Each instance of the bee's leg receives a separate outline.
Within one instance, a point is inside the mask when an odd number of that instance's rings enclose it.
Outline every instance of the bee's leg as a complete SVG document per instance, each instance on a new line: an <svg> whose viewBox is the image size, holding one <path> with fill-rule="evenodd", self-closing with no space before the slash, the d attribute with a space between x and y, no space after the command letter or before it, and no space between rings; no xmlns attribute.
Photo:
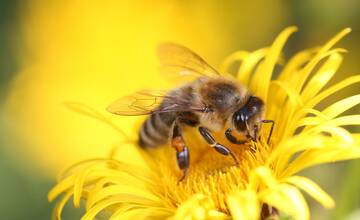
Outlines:
<svg viewBox="0 0 360 220"><path fill-rule="evenodd" d="M260 122L265 123L271 123L272 124L271 127L269 135L267 140L267 144L271 143L270 142L270 141L273 131L275 125L275 121L273 120L263 120Z"/></svg>
<svg viewBox="0 0 360 220"><path fill-rule="evenodd" d="M231 150L224 146L216 142L214 138L212 136L209 130L203 127L199 127L199 131L202 136L205 140L211 147L215 148L216 151L224 155L230 155L234 160L237 166L239 163L237 159Z"/></svg>
<svg viewBox="0 0 360 220"><path fill-rule="evenodd" d="M176 155L178 167L182 170L183 174L183 175L179 181L181 181L187 176L189 168L190 158L188 147L186 146L182 136L181 134L181 130L178 124L175 122L173 129L172 135L171 142L172 147L176 150Z"/></svg>
<svg viewBox="0 0 360 220"><path fill-rule="evenodd" d="M248 141L241 140L237 140L236 137L235 137L230 133L232 132L231 128L230 128L226 130L225 133L226 138L232 143L234 144L238 144L241 145L247 142Z"/></svg>

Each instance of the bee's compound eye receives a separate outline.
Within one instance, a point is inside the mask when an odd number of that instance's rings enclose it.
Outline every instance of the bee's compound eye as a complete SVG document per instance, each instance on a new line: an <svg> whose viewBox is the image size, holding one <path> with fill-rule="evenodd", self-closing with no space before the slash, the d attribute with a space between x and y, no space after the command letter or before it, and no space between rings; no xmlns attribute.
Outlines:
<svg viewBox="0 0 360 220"><path fill-rule="evenodd" d="M249 111L252 113L250 114L255 114L260 111L260 110L264 104L262 100L256 97L252 96L249 100L247 104L246 104L249 109Z"/></svg>
<svg viewBox="0 0 360 220"><path fill-rule="evenodd" d="M238 110L238 111L234 113L233 118L233 122L236 129L240 131L245 131L246 129L246 122L247 118L245 113L244 110L245 109L242 109Z"/></svg>

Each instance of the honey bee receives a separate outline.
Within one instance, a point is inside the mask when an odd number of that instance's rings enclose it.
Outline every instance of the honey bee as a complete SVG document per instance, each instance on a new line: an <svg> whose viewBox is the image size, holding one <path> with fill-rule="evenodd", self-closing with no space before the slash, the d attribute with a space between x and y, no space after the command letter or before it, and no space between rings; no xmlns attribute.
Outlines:
<svg viewBox="0 0 360 220"><path fill-rule="evenodd" d="M189 149L183 138L182 131L185 126L197 127L200 134L209 146L221 154L232 157L237 165L238 160L230 149L216 141L211 133L225 130L225 137L232 143L241 145L250 140L258 141L262 123L271 123L271 129L268 138L269 142L274 126L274 120L264 120L265 106L263 100L249 92L246 87L231 77L222 76L198 55L186 47L172 43L164 43L159 46L158 53L162 69L165 74L174 74L189 77L191 81L179 87L169 91L156 91L144 90L129 96L118 99L106 109L110 112L119 115L149 115L140 130L138 142L141 147L153 147L165 144L170 140L171 146L175 149L178 167L182 170L183 174L180 181L184 179L188 173L190 161ZM233 132L238 134L234 137Z"/></svg>

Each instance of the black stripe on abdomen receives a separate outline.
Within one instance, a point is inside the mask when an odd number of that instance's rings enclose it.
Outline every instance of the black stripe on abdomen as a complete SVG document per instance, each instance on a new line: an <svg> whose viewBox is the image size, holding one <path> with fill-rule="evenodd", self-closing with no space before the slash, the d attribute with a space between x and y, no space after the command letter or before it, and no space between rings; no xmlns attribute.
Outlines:
<svg viewBox="0 0 360 220"><path fill-rule="evenodd" d="M143 147L151 147L158 146L164 144L168 141L169 137L170 129L175 119L175 114L173 113L161 113L159 114L154 114L150 115L148 119L143 123L139 133L139 145Z"/></svg>

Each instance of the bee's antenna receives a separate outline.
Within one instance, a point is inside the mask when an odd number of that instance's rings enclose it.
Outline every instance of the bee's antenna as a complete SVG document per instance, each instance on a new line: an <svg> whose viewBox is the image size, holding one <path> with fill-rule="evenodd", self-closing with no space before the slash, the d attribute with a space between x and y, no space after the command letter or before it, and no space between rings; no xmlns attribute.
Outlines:
<svg viewBox="0 0 360 220"><path fill-rule="evenodd" d="M267 144L271 143L270 142L270 141L273 131L275 125L275 121L273 120L263 120L260 122L265 123L271 123L272 124L271 127L269 135L267 140Z"/></svg>

